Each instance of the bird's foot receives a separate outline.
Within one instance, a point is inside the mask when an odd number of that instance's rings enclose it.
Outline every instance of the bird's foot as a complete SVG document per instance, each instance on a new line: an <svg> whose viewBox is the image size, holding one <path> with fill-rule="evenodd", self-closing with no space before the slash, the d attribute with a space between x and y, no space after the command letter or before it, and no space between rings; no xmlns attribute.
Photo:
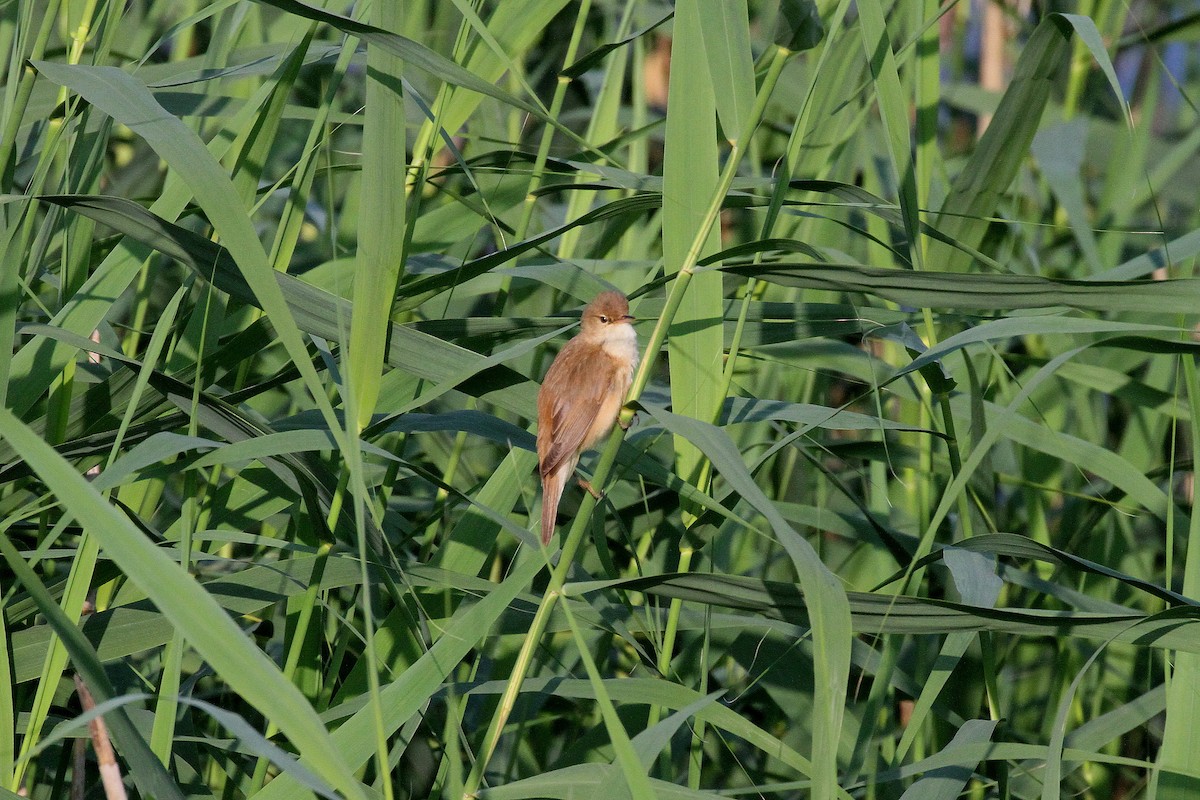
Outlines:
<svg viewBox="0 0 1200 800"><path fill-rule="evenodd" d="M604 498L604 493L597 491L590 483L590 482L582 478L578 478L578 482L581 488L582 488L598 501Z"/></svg>
<svg viewBox="0 0 1200 800"><path fill-rule="evenodd" d="M634 412L627 422L618 418L618 424L623 431L628 431L631 427L639 422L638 412Z"/></svg>

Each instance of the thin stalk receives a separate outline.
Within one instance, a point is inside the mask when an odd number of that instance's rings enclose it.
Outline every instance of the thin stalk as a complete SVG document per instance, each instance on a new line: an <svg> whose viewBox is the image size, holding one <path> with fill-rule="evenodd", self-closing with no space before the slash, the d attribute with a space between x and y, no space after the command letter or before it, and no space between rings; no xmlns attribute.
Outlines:
<svg viewBox="0 0 1200 800"><path fill-rule="evenodd" d="M38 742L51 707L56 689L67 665L68 653L65 645L57 637L47 653L28 718L12 781L8 788L14 792L19 790L27 770L33 767L28 754ZM63 616L74 624L78 624L97 563L100 549L96 538L85 533L79 540L59 605L62 609Z"/></svg>
<svg viewBox="0 0 1200 800"><path fill-rule="evenodd" d="M673 597L669 606L667 622L662 645L659 652L656 665L660 675L666 676L670 673L678 631L679 620L682 607L682 600ZM680 548L680 555L677 570L680 574L689 572L694 552L694 547L684 544ZM653 704L649 710L647 728L651 728L660 721L663 707ZM669 763L669 753L664 750L660 755L660 762L665 768Z"/></svg>
<svg viewBox="0 0 1200 800"><path fill-rule="evenodd" d="M1182 375L1189 404L1190 420L1190 431L1193 459L1200 450L1200 381L1197 377L1196 361L1193 357L1182 356ZM1194 596L1200 594L1200 545L1200 516L1193 513L1190 519L1189 546L1185 560L1183 586L1182 590L1185 595Z"/></svg>
<svg viewBox="0 0 1200 800"><path fill-rule="evenodd" d="M443 487L439 487L434 497L433 508L438 509L449 499L449 491L444 487L453 485L456 476L463 452L468 442L467 431L463 430L456 434L445 469L441 477ZM433 516L426 528L424 548L431 548L436 536L441 527L443 514L439 513ZM468 407L475 405L473 398Z"/></svg>
<svg viewBox="0 0 1200 800"><path fill-rule="evenodd" d="M687 786L694 791L699 790L703 764L703 745L705 734L705 723L703 719L697 717L692 724L692 734L689 750ZM705 620L703 639L700 656L699 672L700 682L698 692L702 697L708 694L708 664L710 641L712 606L706 606L704 610Z"/></svg>
<svg viewBox="0 0 1200 800"><path fill-rule="evenodd" d="M17 20L19 8L15 5L10 3L7 14L0 10L0 53L9 53L9 58L0 62L0 85L7 86L9 82L8 77L20 68L19 54L16 41L18 31ZM0 781L4 777L0 775ZM0 114L0 119L4 115Z"/></svg>
<svg viewBox="0 0 1200 800"><path fill-rule="evenodd" d="M633 380L621 418L627 422L633 415L627 404L636 401L646 386L655 357L662 347L666 333L682 301L709 231L718 218L725 197L731 185L746 143L758 125L790 51L776 46L767 74L742 133L734 143L711 202L682 263L664 307L645 349L640 367ZM567 535L543 596L487 731L480 752L464 785L463 798L467 800L475 795L532 664L534 651L539 645L552 611L560 596L571 566L584 538L597 499L587 492ZM605 445L593 474L592 486L604 487L615 462L623 436L622 426L615 426Z"/></svg>
<svg viewBox="0 0 1200 800"><path fill-rule="evenodd" d="M445 756L440 763L438 775L431 797L442 796L454 796L456 792L461 792L462 784L462 758L461 748L462 720L465 713L466 701L451 689L445 698L446 719L443 731L443 741L445 745Z"/></svg>
<svg viewBox="0 0 1200 800"><path fill-rule="evenodd" d="M526 237L536 204L536 193L544 180L545 167L555 130L549 126L544 126L542 132L526 195L515 235L518 242ZM579 46L591 4L591 0L582 0L579 4L574 27L563 59L564 67L574 62ZM559 116L571 78L560 74L556 77L556 84L550 107L550 115L555 118ZM508 278L501 289L502 295L507 293ZM499 308L504 304L497 302Z"/></svg>
<svg viewBox="0 0 1200 800"><path fill-rule="evenodd" d="M494 753L502 730L515 705L524 678L532 664L533 654L546 628L547 623L560 594L564 580L559 574L566 571L555 567L546 591L530 625L529 631L515 660L509 682L500 698L498 706L486 733L481 751L465 781L462 797L466 800L473 798L482 782L483 772ZM591 495L588 494L571 529L573 534ZM558 565L569 564L565 549Z"/></svg>
<svg viewBox="0 0 1200 800"><path fill-rule="evenodd" d="M351 492L357 524L357 552L360 568L360 581L363 587L362 598L364 638L364 654L368 684L368 702L372 706L378 779L381 783L384 800L392 800L394 794L388 762L387 737L383 722L383 714L380 702L381 687L377 666L379 662L375 642L375 624L368 566L370 562L364 519L366 507L361 471L360 451L356 445L352 445L357 463L351 463L350 471L355 473L354 478L357 489Z"/></svg>
<svg viewBox="0 0 1200 800"><path fill-rule="evenodd" d="M724 200L733 181L746 144L762 118L768 100L777 82L790 51L775 45L767 73L742 133L733 143L711 202L685 255L666 301L663 311L653 329L638 370L633 380L627 400L632 403L639 397L648 382L650 373L655 361L654 357L662 347L668 329L682 302L709 232L718 219Z"/></svg>
<svg viewBox="0 0 1200 800"><path fill-rule="evenodd" d="M16 730L16 710L12 691L0 692L0 786L14 786L16 750L15 734ZM0 648L0 680L4 686L14 686L12 665L7 647ZM4 594L0 592L0 641L9 642L10 632L5 622L8 611Z"/></svg>
<svg viewBox="0 0 1200 800"><path fill-rule="evenodd" d="M742 303L722 375L721 395L727 397L731 386L735 367L752 294L755 290L757 283L756 279L750 277L747 281ZM710 460L704 459L701 463L700 468L695 485L703 491L708 491L710 485L712 465ZM755 263L761 263L761 253L755 253ZM683 552L681 549L681 562L680 571L685 572L686 568L682 566ZM690 562L690 549L688 554Z"/></svg>
<svg viewBox="0 0 1200 800"><path fill-rule="evenodd" d="M1062 109L1062 115L1065 120L1070 120L1076 115L1086 80L1091 70L1092 59L1085 43L1077 38L1073 42ZM1074 12L1082 16L1099 19L1096 13L1098 3L1094 0L1080 0Z"/></svg>
<svg viewBox="0 0 1200 800"><path fill-rule="evenodd" d="M64 645L57 639L47 653L22 740L17 766L13 768L11 790L17 791L30 765L19 762L38 741L52 701L54 690L67 664L67 655ZM92 582L99 553L99 543L85 531L77 543L66 585L60 602L66 616L77 623ZM7 186L11 183L16 135L24 118L34 78L33 70L26 66L13 101L5 110L4 133L0 137L0 171ZM53 381L48 405L45 438L52 442L62 441L68 428L75 364L72 359ZM47 178L57 158L74 112L73 107L64 114L64 119L52 124L41 149L32 179L25 189L32 193L44 191ZM37 218L29 202L16 204L6 221L10 227L4 233L11 247L7 253L25 253ZM28 58L41 58L61 4L53 1L46 9ZM11 352L17 308L15 299L4 307L3 345ZM14 260L4 271L4 293L15 298L21 278L18 263ZM6 404L10 359L5 359L0 371L0 404ZM37 259L31 258L27 268L32 271Z"/></svg>
<svg viewBox="0 0 1200 800"><path fill-rule="evenodd" d="M314 119L302 149L302 155L296 167L269 254L269 258L274 268L279 271L287 271L293 255L304 221L304 203L310 197L317 166L322 140L327 138L327 127L342 81L356 51L357 40L346 37L330 76L325 85L321 99L314 110Z"/></svg>
<svg viewBox="0 0 1200 800"><path fill-rule="evenodd" d="M290 634L290 644L282 672L287 679L293 682L313 618L319 597L322 579L329 555L332 550L332 543L324 542L318 548L310 580L300 601L299 609L294 628ZM263 786L270 761L266 757L260 757L256 763L249 790L246 795L252 796ZM278 726L273 722L269 722L264 736L269 740L278 733Z"/></svg>
<svg viewBox="0 0 1200 800"><path fill-rule="evenodd" d="M78 25L74 30L69 31L69 36L71 43L66 63L73 64L79 64L84 48L92 33L92 26L90 22L94 16L96 8L96 0L87 0ZM69 21L64 19L64 23L69 26Z"/></svg>
<svg viewBox="0 0 1200 800"><path fill-rule="evenodd" d="M422 185L427 166L432 159L437 147L437 134L441 128L439 121L442 110L446 107L455 89L449 82L441 84L433 106L438 110L433 120L427 120L418 131L412 150L413 158L409 165L408 175L405 188L406 194L412 194L416 188ZM469 40L470 28L469 21L464 17L461 21L449 56L456 61L462 61ZM476 9L480 5L476 2Z"/></svg>
<svg viewBox="0 0 1200 800"><path fill-rule="evenodd" d="M860 717L864 722L860 730L845 773L848 779L853 779L858 777L868 756L874 736L874 731L883 705L892 691L890 684L880 676L890 676L896 667L903 642L902 637L888 636L883 639L881 657L873 678L866 702Z"/></svg>
<svg viewBox="0 0 1200 800"><path fill-rule="evenodd" d="M153 752L165 766L169 766L175 733L182 668L182 656L187 644L181 632L176 630L166 647L156 703L150 745ZM195 368L192 389L192 406L188 421L188 435L194 437L199 433L198 412L204 372L210 323L214 323L214 314L219 314L211 287L207 283L203 290L204 299L200 312L200 324L195 347ZM182 569L190 572L194 531L198 528L199 518L198 510L201 492L193 472L189 471L184 476L185 499L180 508L180 557ZM216 483L217 475L215 470L211 473L211 482ZM110 453L110 460L118 453L115 446ZM161 348L161 337L158 343Z"/></svg>
<svg viewBox="0 0 1200 800"><path fill-rule="evenodd" d="M52 30L54 19L60 6L60 0L51 0L47 6L31 48L21 71L21 76L13 102L5 110L6 114L0 136L0 183L5 186L12 186L12 169L14 165L10 163L17 140L17 134L22 123L26 118L26 112L36 75L28 61L42 59Z"/></svg>
<svg viewBox="0 0 1200 800"><path fill-rule="evenodd" d="M174 739L182 670L183 653L187 646L184 636L176 630L165 646L150 738L150 746L155 755L164 766L169 767ZM179 522L183 535L180 544L182 567L190 569L192 532L195 525L196 503L191 495L196 477L189 471L185 476L184 485L188 495L181 506Z"/></svg>
<svg viewBox="0 0 1200 800"><path fill-rule="evenodd" d="M543 128L520 217L515 230L515 240L520 241L526 239L537 201L536 194L544 179L546 162L556 129L548 125ZM591 5L591 0L583 0L579 5L574 27L563 58L564 67L575 62ZM550 107L551 118L558 118L566 96L566 92L572 81L570 77L559 74L556 79L556 84ZM504 314L511 287L512 276L506 274L502 279L494 304L495 314ZM575 205L584 201L582 195L570 196L567 218L572 218ZM599 117L594 115L589 123L587 141L595 141L595 137L591 135ZM567 237L567 233L560 241L560 248Z"/></svg>
<svg viewBox="0 0 1200 800"><path fill-rule="evenodd" d="M563 610L590 682L595 688L596 701L600 709L602 718L616 756L615 761L621 768L626 779L630 795L645 800L656 800L657 795L626 732L615 707L603 686L603 679L589 649L580 627L572 614L569 604L564 604Z"/></svg>
<svg viewBox="0 0 1200 800"><path fill-rule="evenodd" d="M24 277L15 259L0 272L0 293L11 298L2 305L4 337L0 344L12 350L18 306L18 284L22 286L27 294L34 295L24 280L36 272L45 247L45 236L57 212L52 212L42 221L36 213L36 204L28 199L15 204L7 219L7 229L1 231L6 237L4 255L29 253ZM75 115L77 103L72 102L62 119L52 121L44 138L32 178L24 188L30 196L48 191L47 182L57 161L65 162L70 157L59 150L63 142L68 139L69 122ZM52 384L47 418L47 441L57 442L65 425L73 390L74 362L68 362ZM0 405L7 404L8 376L12 359L4 359L0 371ZM67 300L66 250L64 248L62 272L59 277L59 294L60 304ZM35 226L42 229L34 238ZM74 187L67 186L67 191L75 191ZM5 165L0 161L0 172Z"/></svg>

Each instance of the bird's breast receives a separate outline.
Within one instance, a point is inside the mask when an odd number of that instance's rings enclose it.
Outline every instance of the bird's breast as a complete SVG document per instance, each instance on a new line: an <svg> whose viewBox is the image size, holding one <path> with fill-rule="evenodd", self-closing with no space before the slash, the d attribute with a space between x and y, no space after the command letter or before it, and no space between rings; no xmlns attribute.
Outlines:
<svg viewBox="0 0 1200 800"><path fill-rule="evenodd" d="M629 325L619 325L607 336L602 346L604 352L618 364L619 371L625 372L629 377L625 382L626 388L639 361L639 351L635 330Z"/></svg>

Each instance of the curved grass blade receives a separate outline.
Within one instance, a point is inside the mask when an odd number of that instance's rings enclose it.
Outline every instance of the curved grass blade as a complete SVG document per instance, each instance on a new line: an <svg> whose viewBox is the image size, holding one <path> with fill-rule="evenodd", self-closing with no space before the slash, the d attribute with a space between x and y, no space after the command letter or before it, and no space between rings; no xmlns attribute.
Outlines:
<svg viewBox="0 0 1200 800"><path fill-rule="evenodd" d="M815 404L793 403L744 397L733 397L726 399L721 420L723 425L759 422L770 420L794 422L806 427L836 430L889 430L918 432L936 436L945 436L940 432L915 427L883 418Z"/></svg>
<svg viewBox="0 0 1200 800"><path fill-rule="evenodd" d="M283 772L290 774L306 788L323 797L338 800L338 795L326 784L300 765L294 757L266 739L240 716L205 701L190 697L180 696L175 699L179 704L196 708L211 716L223 728L233 734L249 753L267 758ZM92 720L129 705L138 704L154 699L153 695L136 693L118 696L97 704L90 710L58 725L31 750L30 757L35 756L53 744L78 731L85 730Z"/></svg>
<svg viewBox="0 0 1200 800"><path fill-rule="evenodd" d="M560 608L568 623L589 680L592 685L609 740L616 755L615 759L631 797L644 798L648 800L657 800L657 795L647 772L649 767L634 748L622 721L607 691L599 670L588 648L588 644L570 609L570 604L563 603Z"/></svg>
<svg viewBox="0 0 1200 800"><path fill-rule="evenodd" d="M116 693L90 643L54 599L5 534L0 530L0 551L15 576L26 588L69 654L76 670L84 679L95 698L103 702L115 697ZM167 800L183 800L183 793L164 768L123 708L116 708L106 720L121 753L128 762L135 785L149 795ZM7 431L8 424L21 425L7 409L0 409L0 429ZM18 439L27 434L51 459L55 457L45 444L26 430L18 433ZM66 475L70 468L60 462ZM97 494L96 501L107 508Z"/></svg>
<svg viewBox="0 0 1200 800"><path fill-rule="evenodd" d="M912 783L905 791L899 800L954 800L962 795L967 784L973 776L973 766L980 762L971 759L966 753L959 763L928 770L920 779ZM945 749L950 752L973 744L978 745L989 743L998 723L993 720L967 720L959 729Z"/></svg>
<svg viewBox="0 0 1200 800"><path fill-rule="evenodd" d="M690 418L674 414L641 400L640 405L669 430L691 442L745 501L766 519L790 557L799 578L811 599L814 612L806 623L812 626L814 654L815 714L813 719L814 761L819 771L813 775L816 791L829 798L836 794L836 743L840 740L850 664L851 614L843 587L821 560L809 542L795 531L754 481L735 446L723 430Z"/></svg>
<svg viewBox="0 0 1200 800"><path fill-rule="evenodd" d="M1099 280L1116 280L1140 278L1159 269L1164 269L1193 257L1200 252L1200 230L1193 230L1148 252L1131 259L1094 277Z"/></svg>
<svg viewBox="0 0 1200 800"><path fill-rule="evenodd" d="M1179 327L1071 317L1059 315L1010 317L984 322L945 339L921 354L894 375L893 380L943 360L948 354L973 344L1032 335L1053 336L1107 334L1116 334L1097 341L1097 346L1102 345L1142 349L1157 343L1163 348L1181 347L1190 350L1195 348L1195 343L1174 341L1165 338L1172 335L1177 339L1187 331ZM1161 334L1163 339L1136 338L1130 334Z"/></svg>
<svg viewBox="0 0 1200 800"><path fill-rule="evenodd" d="M1194 315L1200 306L1200 279L1111 281L1058 280L1025 275L990 275L872 268L856 264L785 263L741 265L702 268L696 269L718 269L725 273L758 278L786 286L875 295L910 307L970 311L987 311L1065 307L1087 311Z"/></svg>
<svg viewBox="0 0 1200 800"><path fill-rule="evenodd" d="M317 557L301 553L285 560L249 567L237 573L205 582L203 588L220 606L235 615L254 615L271 605L304 592L312 581ZM140 601L91 614L81 627L82 633L93 645L100 661L106 663L165 644L173 636L174 628L170 620L146 602ZM12 633L14 681L19 684L37 678L52 634L48 625L40 625ZM356 560L339 556L329 558L319 583L324 590L357 584L359 578L359 567ZM461 585L466 579L457 575L456 581ZM419 565L410 565L410 569L420 570ZM203 538L203 532L199 532L196 539ZM276 547L287 543L276 542Z"/></svg>
<svg viewBox="0 0 1200 800"><path fill-rule="evenodd" d="M1162 744L1157 758L1159 798L1182 798L1200 791L1200 779L1194 774L1196 753L1200 743L1200 732L1195 724L1196 715L1200 710L1200 658L1194 653L1177 653L1174 657L1167 690L1167 716L1164 727ZM1200 515L1193 513L1187 524L1187 548L1183 572L1182 592L1192 597L1200 594ZM1191 416L1189 433L1192 446L1200 445L1200 388L1194 358L1188 358L1182 365L1182 379L1186 389ZM1178 535L1168 521L1167 534Z"/></svg>
<svg viewBox="0 0 1200 800"><path fill-rule="evenodd" d="M618 40L607 42L575 60L573 63L563 68L559 73L563 77L575 79L603 61L604 57L614 50L619 49L633 42L651 32L673 18L674 14L673 10L667 13L656 21L651 23L638 31Z"/></svg>
<svg viewBox="0 0 1200 800"><path fill-rule="evenodd" d="M496 99L504 103L524 110L573 139L577 138L575 134L549 115L547 111L537 100L527 101L505 91L495 83L487 80L419 43L401 35L295 0L253 0L259 3L311 20L329 25L343 32L386 50L412 66L449 83Z"/></svg>
<svg viewBox="0 0 1200 800"><path fill-rule="evenodd" d="M701 230L719 185L716 111L718 104L706 47L718 31L706 22L706 14L713 11L703 3L689 3L677 7L671 52L668 98L671 113L667 115L663 161L662 249L666 276L676 276L674 286L687 285L687 291L671 319L667 343L672 407L677 413L714 423L724 400L722 310L723 280L715 273L691 276L680 271L691 266L684 261L720 248L719 226ZM684 437L674 436L675 470L680 477L706 491L708 481L704 455ZM684 525L692 525L697 510L684 507ZM740 128L724 131L727 138L734 140L743 133ZM737 14L739 3L733 2L725 13ZM700 253L689 254L695 240L700 244ZM741 54L729 53L722 58L740 59ZM732 100L725 113L737 113ZM719 59L722 47L712 43ZM741 113L750 111L747 103Z"/></svg>
<svg viewBox="0 0 1200 800"><path fill-rule="evenodd" d="M935 225L951 239L974 249L980 246L989 223L1027 154L1059 71L1069 58L1072 24L1060 14L1050 14L1041 20L1023 48L1010 83L987 129L954 182ZM937 242L930 242L928 264L952 272L963 272L970 262L962 252Z"/></svg>
<svg viewBox="0 0 1200 800"><path fill-rule="evenodd" d="M471 795L480 800L526 800L533 797L563 800L591 797L611 797L615 800L620 794L613 795L616 788L624 782L624 774L618 765L593 763L573 765L495 787L483 787ZM712 800L712 793L692 789L659 779L649 778L648 788L658 800Z"/></svg>
<svg viewBox="0 0 1200 800"><path fill-rule="evenodd" d="M755 84L747 7L745 0L698 0L697 7L703 54L716 108L717 117L726 140L732 142L740 135L751 112L755 95ZM689 46L685 41L677 46Z"/></svg>
<svg viewBox="0 0 1200 800"><path fill-rule="evenodd" d="M663 751L669 746L671 738L679 731L686 722L705 708L718 700L724 691L719 689L674 712L654 726L637 734L631 741L644 768L648 770Z"/></svg>
<svg viewBox="0 0 1200 800"><path fill-rule="evenodd" d="M1140 613L1118 614L1088 612L985 608L936 599L846 592L854 632L876 635L881 633L940 635L956 631L988 631L1028 636L1059 636L1126 643L1158 649L1177 649L1200 654L1200 606L1180 606L1150 615ZM671 574L638 578L570 584L572 594L615 588L635 590L658 596L753 612L800 625L809 625L809 612L803 585L728 575Z"/></svg>
<svg viewBox="0 0 1200 800"><path fill-rule="evenodd" d="M227 173L212 155L197 134L163 109L145 86L120 69L109 67L82 67L39 61L35 66L46 78L72 90L117 121L126 125L145 140L186 183L224 243L302 376L314 400L332 430L337 430L334 412L320 379L309 361L303 341L267 257L250 218Z"/></svg>
<svg viewBox="0 0 1200 800"><path fill-rule="evenodd" d="M993 555L1029 559L1068 566L1087 573L1113 579L1174 605L1200 605L1200 601L1145 580L1020 535L1008 533L982 534L955 543L954 548ZM942 548L920 559L916 566L923 567L942 559ZM904 577L904 571L900 571L878 585L878 589Z"/></svg>
<svg viewBox="0 0 1200 800"><path fill-rule="evenodd" d="M787 743L722 703L708 703L706 695L673 681L651 678L624 677L605 681L607 691L619 703L634 705L661 705L677 711L696 705L694 717L743 740L764 753L769 753L785 765L805 776L811 776L813 769L811 762ZM533 677L523 685L523 693L551 693L556 696L568 698L593 699L595 690L589 680L552 677ZM463 687L462 692L472 695L500 695L505 689L505 681L490 681L478 685ZM567 584L575 593L582 589L583 584ZM848 797L844 792L838 791L839 796Z"/></svg>
<svg viewBox="0 0 1200 800"><path fill-rule="evenodd" d="M1126 99L1115 69L1109 56L1101 34L1092 18L1081 14L1064 13L1060 16L1074 28L1075 33L1087 48L1104 75L1115 98L1121 106L1126 122L1131 129L1134 125L1132 112Z"/></svg>
<svg viewBox="0 0 1200 800"><path fill-rule="evenodd" d="M402 58L374 42L368 42L366 96L361 179L362 205L353 281L353 304L357 312L338 322L349 329L345 358L346 395L351 405L352 437L369 423L379 397L392 301L405 264L406 197L404 189L407 169L403 155L407 149L403 90ZM379 20L398 25L404 17L399 4L383 4L370 11Z"/></svg>
<svg viewBox="0 0 1200 800"><path fill-rule="evenodd" d="M238 443L248 452L259 446L251 443L275 434L268 425L252 418L234 406L205 392L193 393L193 387L154 369L144 371L147 383L186 414L195 413L199 423L231 444ZM261 460L287 487L305 500L319 529L324 529L324 522L334 505L336 479L322 462L303 451L277 448L273 451L261 449ZM137 445L132 453L119 460L96 480L96 486L110 488L126 478L130 471L163 461L197 447L213 447L218 443L160 432L150 434L148 440ZM65 330L50 327L30 326L48 339L61 341L86 351L99 353L112 362L140 372L143 366L140 362ZM0 480L11 480L25 473L24 459L19 457L0 470ZM353 529L347 510L343 509L337 518L336 530L345 538L351 536ZM382 533L368 520L368 533L378 546ZM63 444L61 452L80 454L80 448L70 442ZM92 451L109 441L85 444L82 452ZM316 435L321 439L332 437L327 428L321 428ZM166 442L182 442L177 450L163 449ZM335 437L327 448L314 447L310 449L337 449L339 445Z"/></svg>
<svg viewBox="0 0 1200 800"><path fill-rule="evenodd" d="M71 514L83 521L128 578L136 583L228 684L230 688L278 724L323 779L350 797L365 799L367 795L346 764L333 752L327 731L304 696L281 675L276 665L251 643L220 606L179 565L153 544L45 443L8 411L0 408L0 433L17 447Z"/></svg>
<svg viewBox="0 0 1200 800"><path fill-rule="evenodd" d="M491 627L521 592L525 591L544 564L540 557L527 557L505 580L474 605L460 610L446 625L437 641L397 679L381 689L380 702L385 714L382 726L388 735L397 730L417 712L461 661L488 633ZM375 722L371 708L362 708L338 727L331 735L331 749L346 763L357 769L375 754ZM255 796L256 800L292 800L296 788L296 781L281 775ZM315 766L307 754L301 762L311 767Z"/></svg>
<svg viewBox="0 0 1200 800"><path fill-rule="evenodd" d="M113 197L69 196L45 196L40 199L76 210L144 242L195 270L198 275L242 302L258 305L257 295L252 292L227 251L206 238L157 217L131 201ZM397 368L440 383L457 376L461 381L469 377L469 385L457 385L462 391L487 395L492 402L526 416L534 407L534 390L528 379L506 366L494 365L479 372L470 365L484 363L484 357L406 326L391 324L388 336L388 362ZM338 341L343 334L342 322L352 316L352 303L288 274L271 271L299 329L331 341Z"/></svg>
<svg viewBox="0 0 1200 800"><path fill-rule="evenodd" d="M920 212L915 169L909 132L910 126L907 94L902 87L880 0L861 0L858 4L860 29L868 63L875 86L875 94L884 131L887 151L895 177L907 246L908 263L919 269L923 268L922 257L923 249L918 239L920 227Z"/></svg>

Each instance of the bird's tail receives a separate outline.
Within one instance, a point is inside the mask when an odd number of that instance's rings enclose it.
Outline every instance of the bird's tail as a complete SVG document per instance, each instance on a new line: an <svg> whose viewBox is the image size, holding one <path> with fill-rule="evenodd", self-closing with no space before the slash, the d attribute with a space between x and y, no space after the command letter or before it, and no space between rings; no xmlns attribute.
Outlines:
<svg viewBox="0 0 1200 800"><path fill-rule="evenodd" d="M563 465L567 468L560 467L542 478L543 494L543 501L541 523L541 538L543 545L547 545L554 534L558 506L565 488L566 478L573 470L573 465Z"/></svg>

